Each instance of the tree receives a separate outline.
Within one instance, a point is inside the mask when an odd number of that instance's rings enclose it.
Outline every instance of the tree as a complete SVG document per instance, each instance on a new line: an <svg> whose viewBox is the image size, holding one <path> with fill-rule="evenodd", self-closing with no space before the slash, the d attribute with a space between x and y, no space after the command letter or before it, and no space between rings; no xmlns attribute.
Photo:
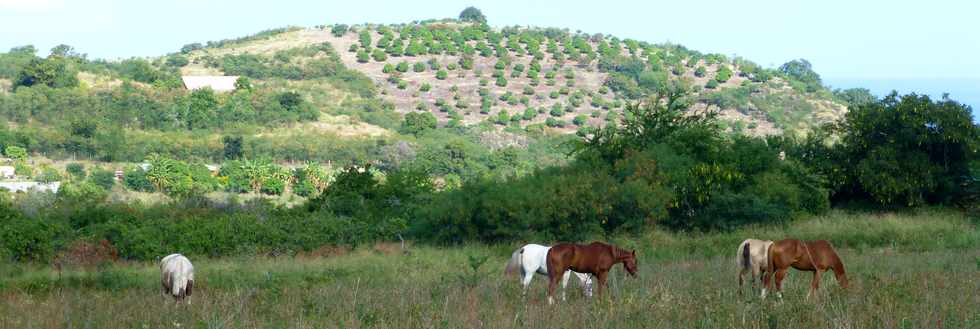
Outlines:
<svg viewBox="0 0 980 329"><path fill-rule="evenodd" d="M340 37L344 35L348 30L349 29L348 25L344 24L336 24L332 26L331 31L332 35L336 37Z"/></svg>
<svg viewBox="0 0 980 329"><path fill-rule="evenodd" d="M214 124L213 119L215 119L218 102L217 98L214 93L210 88L204 88L193 91L187 98L186 103L179 114L180 118L185 124L188 130L192 130L202 128L206 128Z"/></svg>
<svg viewBox="0 0 980 329"><path fill-rule="evenodd" d="M402 123L400 130L403 133L417 135L427 130L434 129L437 127L437 121L434 115L428 112L412 112L406 114Z"/></svg>
<svg viewBox="0 0 980 329"><path fill-rule="evenodd" d="M965 187L975 183L976 179L970 169L970 163L977 160L977 148L980 144L980 129L973 123L969 107L948 99L933 101L928 97L912 94L901 96L893 93L884 99L850 109L836 128L841 133L841 142L835 145L835 163L822 169L836 187L835 198L848 200L865 196L880 204L913 206L926 203L945 204L964 196Z"/></svg>
<svg viewBox="0 0 980 329"><path fill-rule="evenodd" d="M241 136L225 136L222 138L223 146L223 150L224 158L228 160L233 160L240 159L243 155L242 145L243 137Z"/></svg>
<svg viewBox="0 0 980 329"><path fill-rule="evenodd" d="M28 155L26 149L18 146L9 145L5 148L4 153L5 151L6 156L17 161L25 161Z"/></svg>
<svg viewBox="0 0 980 329"><path fill-rule="evenodd" d="M459 19L462 21L480 23L485 23L487 22L486 18L482 12L476 7L471 6L464 9L459 15Z"/></svg>
<svg viewBox="0 0 980 329"><path fill-rule="evenodd" d="M26 65L21 69L15 82L15 86L23 86L28 87L36 85L45 85L54 88L73 87L78 86L77 71L64 57L50 57L46 59L34 58Z"/></svg>
<svg viewBox="0 0 980 329"><path fill-rule="evenodd" d="M235 89L238 90L247 91L251 91L253 87L251 81L248 77L244 76L240 76L237 80L236 78L235 87Z"/></svg>
<svg viewBox="0 0 980 329"><path fill-rule="evenodd" d="M840 89L834 90L834 95L838 98L845 102L851 107L857 107L875 102L877 99L867 88L850 88L849 89L841 90Z"/></svg>
<svg viewBox="0 0 980 329"><path fill-rule="evenodd" d="M783 64L778 69L778 71L792 79L799 81L807 85L808 89L813 89L813 91L822 84L820 76L812 70L812 64L805 59L798 59Z"/></svg>

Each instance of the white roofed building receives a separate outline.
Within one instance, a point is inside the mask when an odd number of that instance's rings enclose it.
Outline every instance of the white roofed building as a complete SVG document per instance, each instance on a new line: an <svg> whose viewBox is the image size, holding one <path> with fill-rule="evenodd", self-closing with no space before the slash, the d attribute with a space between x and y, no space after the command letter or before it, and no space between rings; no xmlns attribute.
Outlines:
<svg viewBox="0 0 980 329"><path fill-rule="evenodd" d="M239 76L182 76L183 83L186 89L193 90L201 89L207 87L211 88L214 92L228 92L236 90L235 84Z"/></svg>

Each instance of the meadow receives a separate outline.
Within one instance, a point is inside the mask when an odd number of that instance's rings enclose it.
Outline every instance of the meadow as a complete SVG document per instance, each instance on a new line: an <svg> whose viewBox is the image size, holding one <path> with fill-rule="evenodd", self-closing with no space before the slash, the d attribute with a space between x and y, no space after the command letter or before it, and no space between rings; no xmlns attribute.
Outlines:
<svg viewBox="0 0 980 329"><path fill-rule="evenodd" d="M190 305L177 305L160 293L159 270L154 262L122 262L93 269L64 269L59 273L47 265L0 264L0 328L533 328L980 328L980 234L976 221L953 211L927 209L908 213L850 213L839 210L777 226L752 226L728 232L686 233L652 230L640 235L614 237L609 240L624 247L638 249L639 277L627 278L620 265L612 273L607 297L587 300L575 284L569 284L569 300L552 307L546 304L546 279L536 277L526 298L522 298L516 276L503 276L503 266L517 244L439 246L383 243L353 249L327 248L290 257L243 256L212 259L191 257L196 266L197 281ZM826 239L833 242L844 260L853 287L843 291L830 275L824 276L818 298L805 300L811 275L793 270L784 284L784 299L760 299L754 291L738 296L734 259L736 244L748 237L775 239L789 236L807 239Z"/></svg>

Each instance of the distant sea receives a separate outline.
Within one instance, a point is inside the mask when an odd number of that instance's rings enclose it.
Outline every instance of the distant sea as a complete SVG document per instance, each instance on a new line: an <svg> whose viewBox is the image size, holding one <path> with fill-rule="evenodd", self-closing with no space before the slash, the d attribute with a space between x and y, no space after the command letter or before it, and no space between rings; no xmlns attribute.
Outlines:
<svg viewBox="0 0 980 329"><path fill-rule="evenodd" d="M940 99L943 93L948 93L950 98L973 108L974 122L980 122L980 82L980 78L957 78L953 79L935 78L909 78L899 79L825 78L824 83L834 88L839 88L843 89L860 87L869 89L874 94L879 97L884 96L894 90L901 94L914 93L928 95L934 99Z"/></svg>

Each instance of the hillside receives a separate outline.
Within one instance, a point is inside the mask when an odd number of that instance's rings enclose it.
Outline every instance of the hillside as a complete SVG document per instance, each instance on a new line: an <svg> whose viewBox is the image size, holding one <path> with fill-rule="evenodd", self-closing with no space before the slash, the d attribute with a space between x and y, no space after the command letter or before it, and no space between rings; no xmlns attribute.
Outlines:
<svg viewBox="0 0 980 329"><path fill-rule="evenodd" d="M580 127L601 125L616 118L625 103L637 99L635 88L658 83L635 75L633 85L622 86L621 72L629 76L631 68L621 68L639 62L645 72L662 73L668 80L683 81L695 90L694 110L714 109L732 129L756 135L776 134L784 130L805 132L814 126L835 120L847 110L845 105L833 99L828 91L807 92L794 87L787 79L740 58L731 59L715 54L703 54L672 44L652 44L602 35L575 34L559 29L515 28L493 29L452 21L435 21L423 23L396 25L330 26L284 29L255 38L188 51L191 64L180 69L184 75L228 73L228 60L247 56L273 57L291 50L325 43L331 45L345 66L364 74L377 84L381 98L390 103L402 114L420 110L433 113L441 124L473 124L487 120L503 125L546 124L561 131L572 132Z"/></svg>

